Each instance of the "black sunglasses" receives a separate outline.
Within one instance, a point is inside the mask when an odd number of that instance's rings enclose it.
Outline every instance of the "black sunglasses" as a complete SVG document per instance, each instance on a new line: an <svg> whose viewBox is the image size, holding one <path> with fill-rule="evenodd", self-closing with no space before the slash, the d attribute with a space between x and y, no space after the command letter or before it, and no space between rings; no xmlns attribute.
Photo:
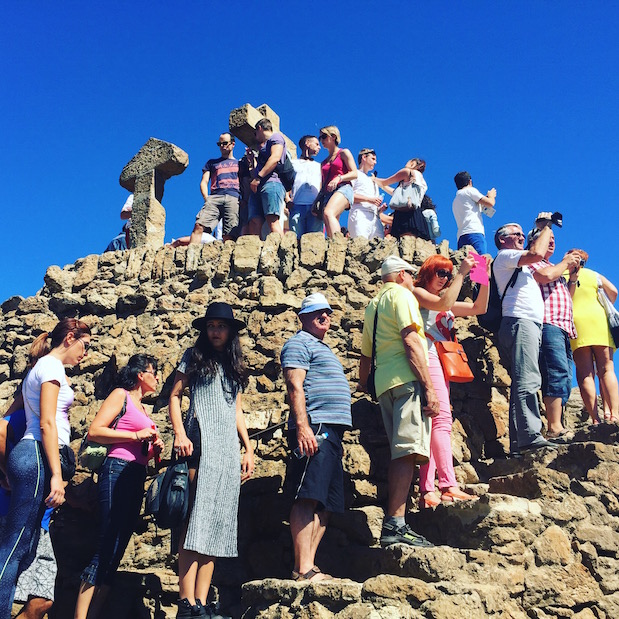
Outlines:
<svg viewBox="0 0 619 619"><path fill-rule="evenodd" d="M320 133L319 138L321 140L323 140L331 136L328 136L330 135L324 133Z"/></svg>
<svg viewBox="0 0 619 619"><path fill-rule="evenodd" d="M452 273L449 271L445 269L439 269L436 271L436 275L440 278L447 278L448 282L452 277Z"/></svg>
<svg viewBox="0 0 619 619"><path fill-rule="evenodd" d="M221 141L219 141L221 142L217 142L216 145L221 147L222 146L226 146L230 144L232 142L228 141L225 142Z"/></svg>

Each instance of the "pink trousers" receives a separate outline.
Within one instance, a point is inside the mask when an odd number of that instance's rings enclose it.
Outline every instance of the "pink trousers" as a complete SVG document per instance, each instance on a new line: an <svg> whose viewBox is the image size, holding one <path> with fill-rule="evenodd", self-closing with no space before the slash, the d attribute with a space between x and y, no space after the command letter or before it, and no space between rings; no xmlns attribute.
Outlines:
<svg viewBox="0 0 619 619"><path fill-rule="evenodd" d="M428 463L421 466L419 476L419 486L422 493L430 492L435 490L434 480L438 469L438 485L441 490L458 485L455 476L451 443L452 415L449 397L449 386L446 382L438 356L434 348L429 351L429 371L433 386L440 403L439 414L432 419L430 458Z"/></svg>

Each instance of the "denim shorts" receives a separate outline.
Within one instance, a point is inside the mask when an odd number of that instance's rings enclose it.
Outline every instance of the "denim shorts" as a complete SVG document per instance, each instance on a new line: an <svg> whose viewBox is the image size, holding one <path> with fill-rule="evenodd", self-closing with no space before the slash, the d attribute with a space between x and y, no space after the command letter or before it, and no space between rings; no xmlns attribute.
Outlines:
<svg viewBox="0 0 619 619"><path fill-rule="evenodd" d="M343 458L342 437L345 429L342 425L323 424L309 424L316 435L328 431L328 436L314 456L299 458L291 454L286 475L286 489L294 496L294 500L305 499L317 501L320 510L337 513L343 513L345 509L342 456ZM289 429L288 438L288 444L291 452L298 446L296 429Z"/></svg>
<svg viewBox="0 0 619 619"><path fill-rule="evenodd" d="M284 207L285 190L282 184L276 181L268 181L259 187L256 193L252 193L249 200L248 211L248 220L250 221L257 218L262 219L269 215L273 215L280 216Z"/></svg>
<svg viewBox="0 0 619 619"><path fill-rule="evenodd" d="M457 246L458 250L467 245L473 246L476 252L480 255L487 254L487 245L484 233L467 233L458 238Z"/></svg>
<svg viewBox="0 0 619 619"><path fill-rule="evenodd" d="M326 192L322 204L326 206L331 197L335 193L341 193L347 200L349 204L346 210L348 210L352 207L354 200L354 195L352 185L348 183L339 186L335 191L331 192Z"/></svg>
<svg viewBox="0 0 619 619"><path fill-rule="evenodd" d="M542 329L542 341L540 349L539 364L542 381L542 395L549 397L560 397L564 406L571 394L572 376L572 365L573 361L569 335L559 327L545 323Z"/></svg>

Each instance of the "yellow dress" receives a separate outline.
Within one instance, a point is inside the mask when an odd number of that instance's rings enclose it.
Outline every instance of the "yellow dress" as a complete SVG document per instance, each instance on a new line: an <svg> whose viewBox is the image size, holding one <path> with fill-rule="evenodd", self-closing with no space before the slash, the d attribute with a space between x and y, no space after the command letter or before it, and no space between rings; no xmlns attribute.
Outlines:
<svg viewBox="0 0 619 619"><path fill-rule="evenodd" d="M597 273L587 268L581 268L579 274L580 285L576 288L573 298L573 309L574 321L577 332L577 338L570 341L572 350L586 346L607 346L615 348L611 334L605 310L599 302L597 294Z"/></svg>

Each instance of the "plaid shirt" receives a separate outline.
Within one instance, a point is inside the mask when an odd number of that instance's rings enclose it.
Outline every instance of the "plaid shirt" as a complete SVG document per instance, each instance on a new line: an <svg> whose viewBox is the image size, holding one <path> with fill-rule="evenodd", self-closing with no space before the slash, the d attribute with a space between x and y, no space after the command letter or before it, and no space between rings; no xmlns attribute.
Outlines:
<svg viewBox="0 0 619 619"><path fill-rule="evenodd" d="M565 331L571 339L575 339L577 336L575 325L573 319L573 309L572 300L565 277L561 276L557 279L547 284L539 284L544 303L544 323L554 325ZM532 273L553 265L545 259L534 264L528 265Z"/></svg>

